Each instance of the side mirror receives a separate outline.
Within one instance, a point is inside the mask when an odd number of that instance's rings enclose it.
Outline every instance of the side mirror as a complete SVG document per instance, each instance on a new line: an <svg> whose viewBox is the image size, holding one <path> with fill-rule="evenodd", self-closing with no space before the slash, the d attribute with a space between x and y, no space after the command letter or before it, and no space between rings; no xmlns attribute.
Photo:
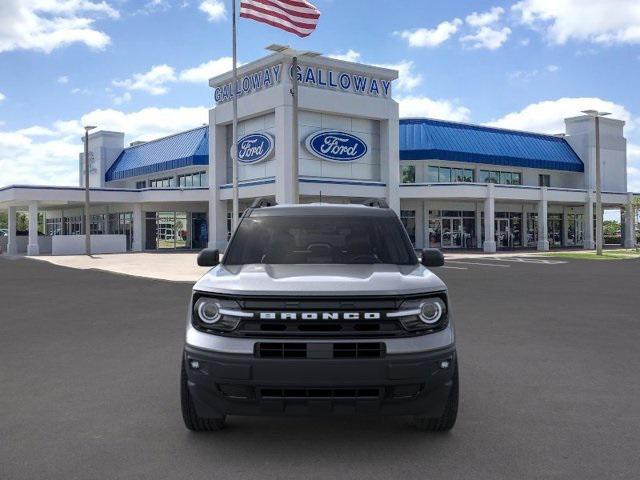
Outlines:
<svg viewBox="0 0 640 480"><path fill-rule="evenodd" d="M218 265L220 261L219 249L204 249L198 254L197 261L198 266L207 267L213 267Z"/></svg>
<svg viewBox="0 0 640 480"><path fill-rule="evenodd" d="M439 267L444 265L445 261L444 256L440 250L433 248L422 249L421 264L426 267Z"/></svg>

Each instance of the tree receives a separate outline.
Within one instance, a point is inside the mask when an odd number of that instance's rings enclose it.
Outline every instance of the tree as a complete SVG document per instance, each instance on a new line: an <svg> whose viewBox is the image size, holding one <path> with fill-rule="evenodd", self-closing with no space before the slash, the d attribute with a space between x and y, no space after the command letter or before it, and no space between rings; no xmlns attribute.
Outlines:
<svg viewBox="0 0 640 480"><path fill-rule="evenodd" d="M8 227L8 217L6 212L0 212L0 229L7 229Z"/></svg>

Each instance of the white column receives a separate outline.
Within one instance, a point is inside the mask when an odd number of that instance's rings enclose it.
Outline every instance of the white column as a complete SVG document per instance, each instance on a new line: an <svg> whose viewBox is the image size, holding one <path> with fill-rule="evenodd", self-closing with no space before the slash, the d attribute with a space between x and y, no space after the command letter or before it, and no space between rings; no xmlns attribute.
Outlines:
<svg viewBox="0 0 640 480"><path fill-rule="evenodd" d="M625 207L625 226L624 233L625 231L624 244L625 248L636 248L635 227L635 214L633 206L633 195L631 192L628 196L627 203Z"/></svg>
<svg viewBox="0 0 640 480"><path fill-rule="evenodd" d="M133 204L133 232L132 247L132 251L137 252L143 251L143 226L144 218L141 203Z"/></svg>
<svg viewBox="0 0 640 480"><path fill-rule="evenodd" d="M483 246L484 253L496 253L495 230L495 210L494 187L492 183L487 186L487 197L484 202L484 228L485 240Z"/></svg>
<svg viewBox="0 0 640 480"><path fill-rule="evenodd" d="M212 110L210 116L209 156L210 160L209 169L209 201L208 224L208 247L222 251L226 250L227 240L227 215L230 208L228 201L220 199L220 186L227 183L227 167L226 162L229 157L229 151L231 147L227 147L226 126L222 125L216 125L215 110Z"/></svg>
<svg viewBox="0 0 640 480"><path fill-rule="evenodd" d="M27 251L27 255L31 256L35 256L39 255L38 232L38 205L34 202L29 205L28 215L29 227L28 240Z"/></svg>
<svg viewBox="0 0 640 480"><path fill-rule="evenodd" d="M398 106L394 103L396 111L395 110L394 119L386 120L380 122L380 145L381 167L381 177L386 184L387 200L389 207L395 211L399 216L400 212L400 199L399 194L400 186L399 143L399 123L397 110Z"/></svg>
<svg viewBox="0 0 640 480"><path fill-rule="evenodd" d="M285 99L286 105L277 106L275 109L275 157L276 167L275 184L276 202L279 204L289 204L293 202L293 159L291 146L293 141L292 136L292 114L291 98Z"/></svg>
<svg viewBox="0 0 640 480"><path fill-rule="evenodd" d="M569 229L568 211L567 207L563 207L563 238L562 240L564 248L568 245Z"/></svg>
<svg viewBox="0 0 640 480"><path fill-rule="evenodd" d="M594 202L590 195L587 195L587 200L584 206L584 244L583 248L586 249L591 250L595 249L594 230Z"/></svg>
<svg viewBox="0 0 640 480"><path fill-rule="evenodd" d="M428 248L430 247L429 243L430 241L429 234L429 205L428 200L422 200L423 224L422 235L424 248Z"/></svg>
<svg viewBox="0 0 640 480"><path fill-rule="evenodd" d="M412 206L412 208L415 208L415 249L424 249L424 221L422 203L424 203L420 200L415 200L415 202Z"/></svg>
<svg viewBox="0 0 640 480"><path fill-rule="evenodd" d="M477 248L482 248L482 208L480 204L476 202L475 207L475 226L476 244Z"/></svg>
<svg viewBox="0 0 640 480"><path fill-rule="evenodd" d="M542 187L540 191L540 199L538 203L538 238L537 249L540 251L549 251L549 246L547 224L547 212L548 208L547 201L547 187Z"/></svg>
<svg viewBox="0 0 640 480"><path fill-rule="evenodd" d="M17 219L17 208L14 206L9 206L8 209L8 236L7 253L10 255L17 255L17 241L16 237Z"/></svg>

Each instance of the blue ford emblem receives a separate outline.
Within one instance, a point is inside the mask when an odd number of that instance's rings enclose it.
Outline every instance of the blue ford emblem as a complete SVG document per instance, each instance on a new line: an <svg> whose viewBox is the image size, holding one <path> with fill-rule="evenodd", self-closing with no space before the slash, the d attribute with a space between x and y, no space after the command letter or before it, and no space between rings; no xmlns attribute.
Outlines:
<svg viewBox="0 0 640 480"><path fill-rule="evenodd" d="M274 149L274 141L272 136L268 134L259 133L255 133L241 137L238 141L238 161L247 164L253 164L265 160L270 157Z"/></svg>
<svg viewBox="0 0 640 480"><path fill-rule="evenodd" d="M359 159L367 153L367 146L365 142L359 138L351 134L338 131L322 131L310 135L306 140L307 149L314 155L322 159L337 162L351 162Z"/></svg>

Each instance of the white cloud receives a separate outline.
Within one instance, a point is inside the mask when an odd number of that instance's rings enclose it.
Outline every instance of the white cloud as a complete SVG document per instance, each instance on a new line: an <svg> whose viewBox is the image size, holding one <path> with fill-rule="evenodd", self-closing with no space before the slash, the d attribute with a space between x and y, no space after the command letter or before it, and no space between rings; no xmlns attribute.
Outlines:
<svg viewBox="0 0 640 480"><path fill-rule="evenodd" d="M511 33L511 29L507 27L498 30L487 26L483 26L474 34L467 35L460 38L460 42L471 44L471 48L476 49L482 49L495 50L501 47L507 40Z"/></svg>
<svg viewBox="0 0 640 480"><path fill-rule="evenodd" d="M421 28L413 30L406 30L398 32L394 33L407 41L411 47L427 47L431 48L436 47L447 41L450 37L456 33L462 24L462 20L456 18L450 22L446 21L442 22L434 29Z"/></svg>
<svg viewBox="0 0 640 480"><path fill-rule="evenodd" d="M496 22L500 20L501 17L504 13L504 9L501 7L493 7L490 11L482 13L473 12L473 13L466 17L466 23L472 26L476 27L480 27L487 26Z"/></svg>
<svg viewBox="0 0 640 480"><path fill-rule="evenodd" d="M361 54L358 52L350 49L345 53L336 53L328 55L331 58L344 61L351 62L359 62L361 59Z"/></svg>
<svg viewBox="0 0 640 480"><path fill-rule="evenodd" d="M519 15L521 23L542 32L551 43L564 44L570 40L604 44L624 43L635 44L640 43L640 3L636 0L522 0L512 7L514 12Z"/></svg>
<svg viewBox="0 0 640 480"><path fill-rule="evenodd" d="M109 36L103 32L94 28L93 24L96 18L106 16L114 19L119 18L119 12L105 1L75 0L2 0L0 7L0 52L10 51L22 49L27 50L35 50L49 53L55 49L75 43L82 43L89 47L96 49L104 49L110 42Z"/></svg>
<svg viewBox="0 0 640 480"><path fill-rule="evenodd" d="M153 66L149 71L142 73L134 73L131 78L123 80L113 80L112 85L116 87L125 89L129 91L143 91L153 95L163 95L168 93L170 84L181 82L200 83L207 85L208 80L213 77L232 70L232 57L221 57L201 64L195 67L184 69L178 73L175 68L165 64ZM124 95L113 98L117 105L127 102L131 100L131 95ZM239 61L238 65L243 65Z"/></svg>
<svg viewBox="0 0 640 480"><path fill-rule="evenodd" d="M69 81L69 77L65 75L66 76L61 76L57 78L57 82L61 84L67 84Z"/></svg>
<svg viewBox="0 0 640 480"><path fill-rule="evenodd" d="M113 99L115 105L121 105L130 101L131 101L132 97L131 93L129 91L125 91L122 95L118 96L115 96Z"/></svg>
<svg viewBox="0 0 640 480"><path fill-rule="evenodd" d="M470 120L471 111L467 108L449 100L442 99L438 100L434 100L424 96L406 96L398 98L400 113L400 118L430 117L445 120L465 122Z"/></svg>
<svg viewBox="0 0 640 480"><path fill-rule="evenodd" d="M226 8L224 3L220 0L205 0L200 3L199 8L202 12L206 13L209 21L213 22L220 21L226 19Z"/></svg>
<svg viewBox="0 0 640 480"><path fill-rule="evenodd" d="M137 90L144 91L153 95L162 95L168 93L168 88L165 84L177 81L174 68L164 64L153 66L148 72L142 73L135 73L132 78L124 80L115 80L111 83L117 87L124 88L128 90Z"/></svg>
<svg viewBox="0 0 640 480"><path fill-rule="evenodd" d="M508 73L508 78L515 81L516 80L520 81L527 82L538 76L540 74L546 72L551 74L555 73L560 70L560 67L555 65L547 65L542 71L538 69L526 70L520 70Z"/></svg>
<svg viewBox="0 0 640 480"><path fill-rule="evenodd" d="M49 126L34 126L14 131L0 131L0 169L2 173L0 186L11 184L77 185L78 178L77 163L78 155L82 148L82 125L92 123L104 130L125 131L127 143L136 140L149 140L198 126L208 121L208 107L146 108L135 112L127 113L112 109L95 110L75 120L58 121Z"/></svg>
<svg viewBox="0 0 640 480"><path fill-rule="evenodd" d="M0 92L0 102L6 99L6 96L4 94Z"/></svg>
<svg viewBox="0 0 640 480"><path fill-rule="evenodd" d="M206 85L209 79L229 71L233 68L233 61L232 57L222 57L203 63L196 67L182 70L179 75L179 80L185 82L202 83Z"/></svg>
<svg viewBox="0 0 640 480"><path fill-rule="evenodd" d="M394 89L398 92L408 92L412 90L422 83L423 78L422 75L413 71L414 67L414 61L404 60L394 64L376 64L374 66L396 70L399 72L399 77L394 84Z"/></svg>
<svg viewBox="0 0 640 480"><path fill-rule="evenodd" d="M530 45L530 40L529 38L525 38L521 40L519 42L521 46L525 46L525 47Z"/></svg>
<svg viewBox="0 0 640 480"><path fill-rule="evenodd" d="M612 118L620 119L627 122L626 131L632 131L635 127L635 123L631 114L624 106L598 98L565 98L550 100L532 104L517 112L510 113L496 120L489 122L488 125L504 128L554 134L565 132L564 119L581 115L580 111L591 109L612 112Z"/></svg>
<svg viewBox="0 0 640 480"><path fill-rule="evenodd" d="M394 84L394 89L399 92L409 92L421 84L423 80L423 78L421 74L414 72L414 62L409 60L403 60L399 62L391 64L372 64L373 66L395 70L397 70L399 74L399 78ZM358 62L362 61L361 53L351 49L344 54L336 53L327 56L335 59L353 62Z"/></svg>

